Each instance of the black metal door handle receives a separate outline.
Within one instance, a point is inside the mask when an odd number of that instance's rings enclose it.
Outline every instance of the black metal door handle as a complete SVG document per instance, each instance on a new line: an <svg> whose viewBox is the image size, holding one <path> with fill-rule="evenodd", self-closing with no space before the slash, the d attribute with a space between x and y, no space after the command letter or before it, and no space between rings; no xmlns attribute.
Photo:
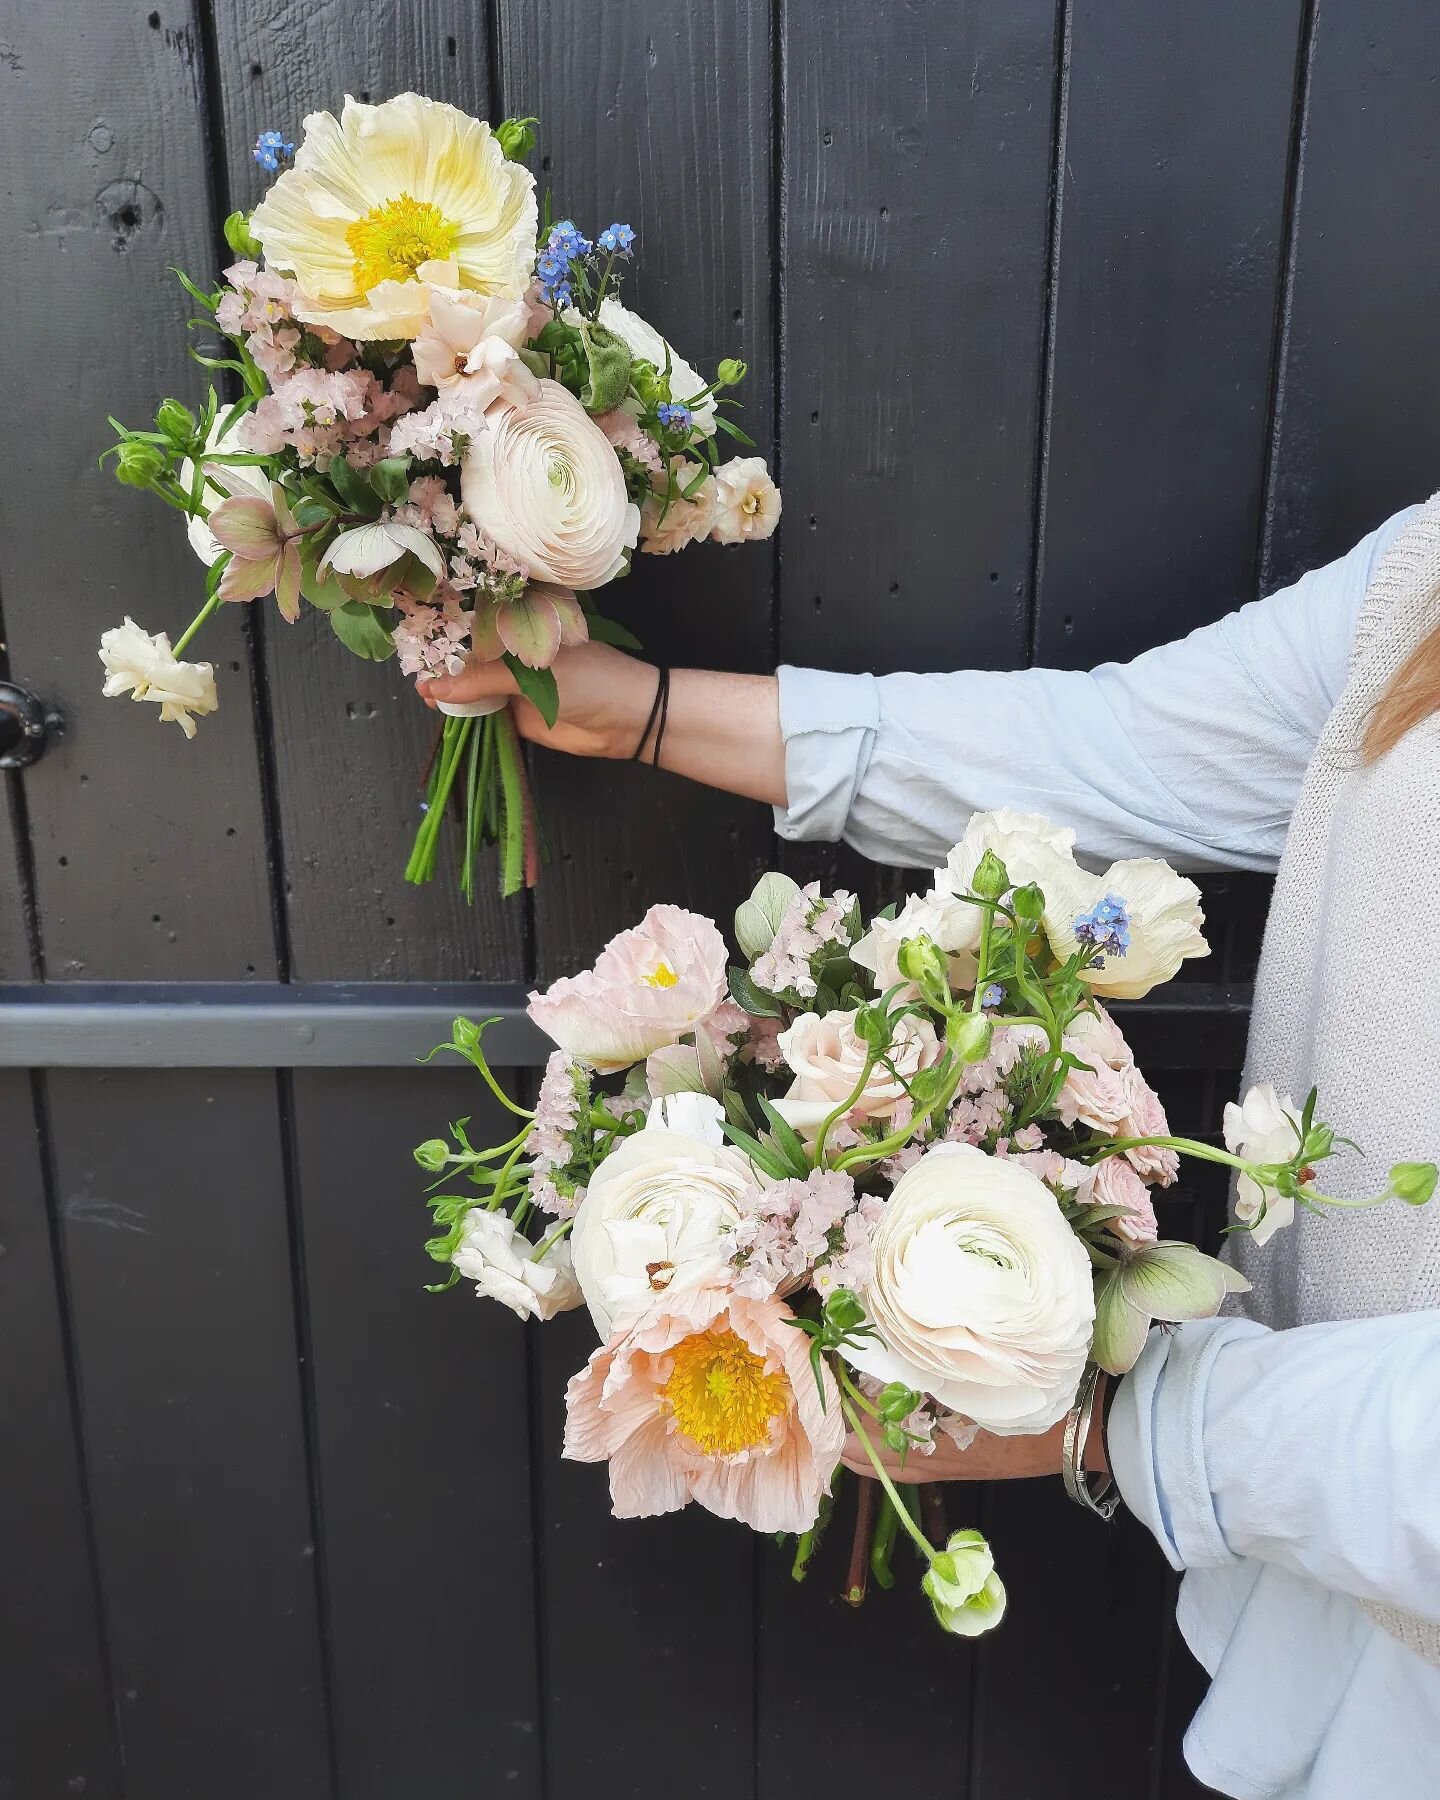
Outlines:
<svg viewBox="0 0 1440 1800"><path fill-rule="evenodd" d="M35 762L43 754L52 733L57 733L61 726L60 714L49 708L30 690L8 681L0 681L0 770L23 768Z"/></svg>

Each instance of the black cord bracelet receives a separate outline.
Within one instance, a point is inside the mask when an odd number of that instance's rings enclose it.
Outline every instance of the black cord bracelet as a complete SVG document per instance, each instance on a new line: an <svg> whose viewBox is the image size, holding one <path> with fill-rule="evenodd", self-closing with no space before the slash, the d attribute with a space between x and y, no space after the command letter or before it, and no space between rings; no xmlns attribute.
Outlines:
<svg viewBox="0 0 1440 1800"><path fill-rule="evenodd" d="M638 743L631 760L642 761L653 730L654 734L654 750L649 760L652 766L658 767L661 747L668 719L671 673L669 666L661 666L658 670L657 686L654 700Z"/></svg>

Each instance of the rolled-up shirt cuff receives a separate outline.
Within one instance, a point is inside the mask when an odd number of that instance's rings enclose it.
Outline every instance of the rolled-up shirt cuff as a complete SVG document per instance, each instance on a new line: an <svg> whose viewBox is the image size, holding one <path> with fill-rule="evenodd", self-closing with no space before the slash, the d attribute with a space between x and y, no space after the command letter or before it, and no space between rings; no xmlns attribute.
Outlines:
<svg viewBox="0 0 1440 1800"><path fill-rule="evenodd" d="M785 748L787 805L775 808L776 834L787 840L840 841L871 756L880 720L880 700L874 675L846 674L783 666L778 670L780 725Z"/></svg>
<svg viewBox="0 0 1440 1800"><path fill-rule="evenodd" d="M1190 1322L1171 1330L1154 1329L1136 1366L1120 1383L1108 1420L1107 1445L1112 1474L1128 1509L1148 1527L1175 1569L1227 1566L1238 1560L1227 1544L1216 1513L1207 1470L1204 1435L1206 1394L1215 1359L1231 1340L1265 1330L1244 1319L1216 1318Z"/></svg>

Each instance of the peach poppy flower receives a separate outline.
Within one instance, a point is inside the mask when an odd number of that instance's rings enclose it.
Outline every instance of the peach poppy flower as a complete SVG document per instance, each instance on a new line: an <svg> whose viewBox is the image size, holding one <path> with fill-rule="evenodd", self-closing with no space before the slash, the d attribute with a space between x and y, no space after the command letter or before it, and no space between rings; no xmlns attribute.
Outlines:
<svg viewBox="0 0 1440 1800"><path fill-rule="evenodd" d="M597 1350L568 1386L564 1455L576 1461L609 1461L613 1510L616 1517L647 1517L679 1510L694 1501L721 1517L738 1519L759 1532L804 1532L813 1524L838 1462L845 1432L837 1387L828 1369L823 1370L824 1406L811 1370L807 1336L790 1325L791 1309L773 1298L746 1298L720 1286L666 1292L628 1332Z"/></svg>

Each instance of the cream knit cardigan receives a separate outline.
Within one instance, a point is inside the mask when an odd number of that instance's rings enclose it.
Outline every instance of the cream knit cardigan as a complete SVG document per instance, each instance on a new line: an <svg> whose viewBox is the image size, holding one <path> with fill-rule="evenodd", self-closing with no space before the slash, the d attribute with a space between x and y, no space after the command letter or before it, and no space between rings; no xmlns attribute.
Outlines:
<svg viewBox="0 0 1440 1800"><path fill-rule="evenodd" d="M1414 647L1440 620L1440 499L1437 494L1402 531L1376 569L1357 624L1349 681L1316 747L1288 833L1265 935L1247 1058L1246 1084L1267 1080L1299 1102L1312 1084L1320 1088L1320 1115L1365 1151L1324 1165L1321 1190L1349 1198L1380 1191L1392 1161L1440 1159L1440 717L1421 724L1375 766L1361 765L1358 746L1368 711ZM1301 1209L1294 1226L1259 1251L1238 1233L1232 1239L1233 1255L1254 1286L1240 1304L1247 1313L1274 1328L1440 1307L1440 1201L1419 1209L1394 1202L1372 1211L1318 1217ZM1440 1665L1440 1626L1367 1603L1369 1616L1426 1658Z"/></svg>

